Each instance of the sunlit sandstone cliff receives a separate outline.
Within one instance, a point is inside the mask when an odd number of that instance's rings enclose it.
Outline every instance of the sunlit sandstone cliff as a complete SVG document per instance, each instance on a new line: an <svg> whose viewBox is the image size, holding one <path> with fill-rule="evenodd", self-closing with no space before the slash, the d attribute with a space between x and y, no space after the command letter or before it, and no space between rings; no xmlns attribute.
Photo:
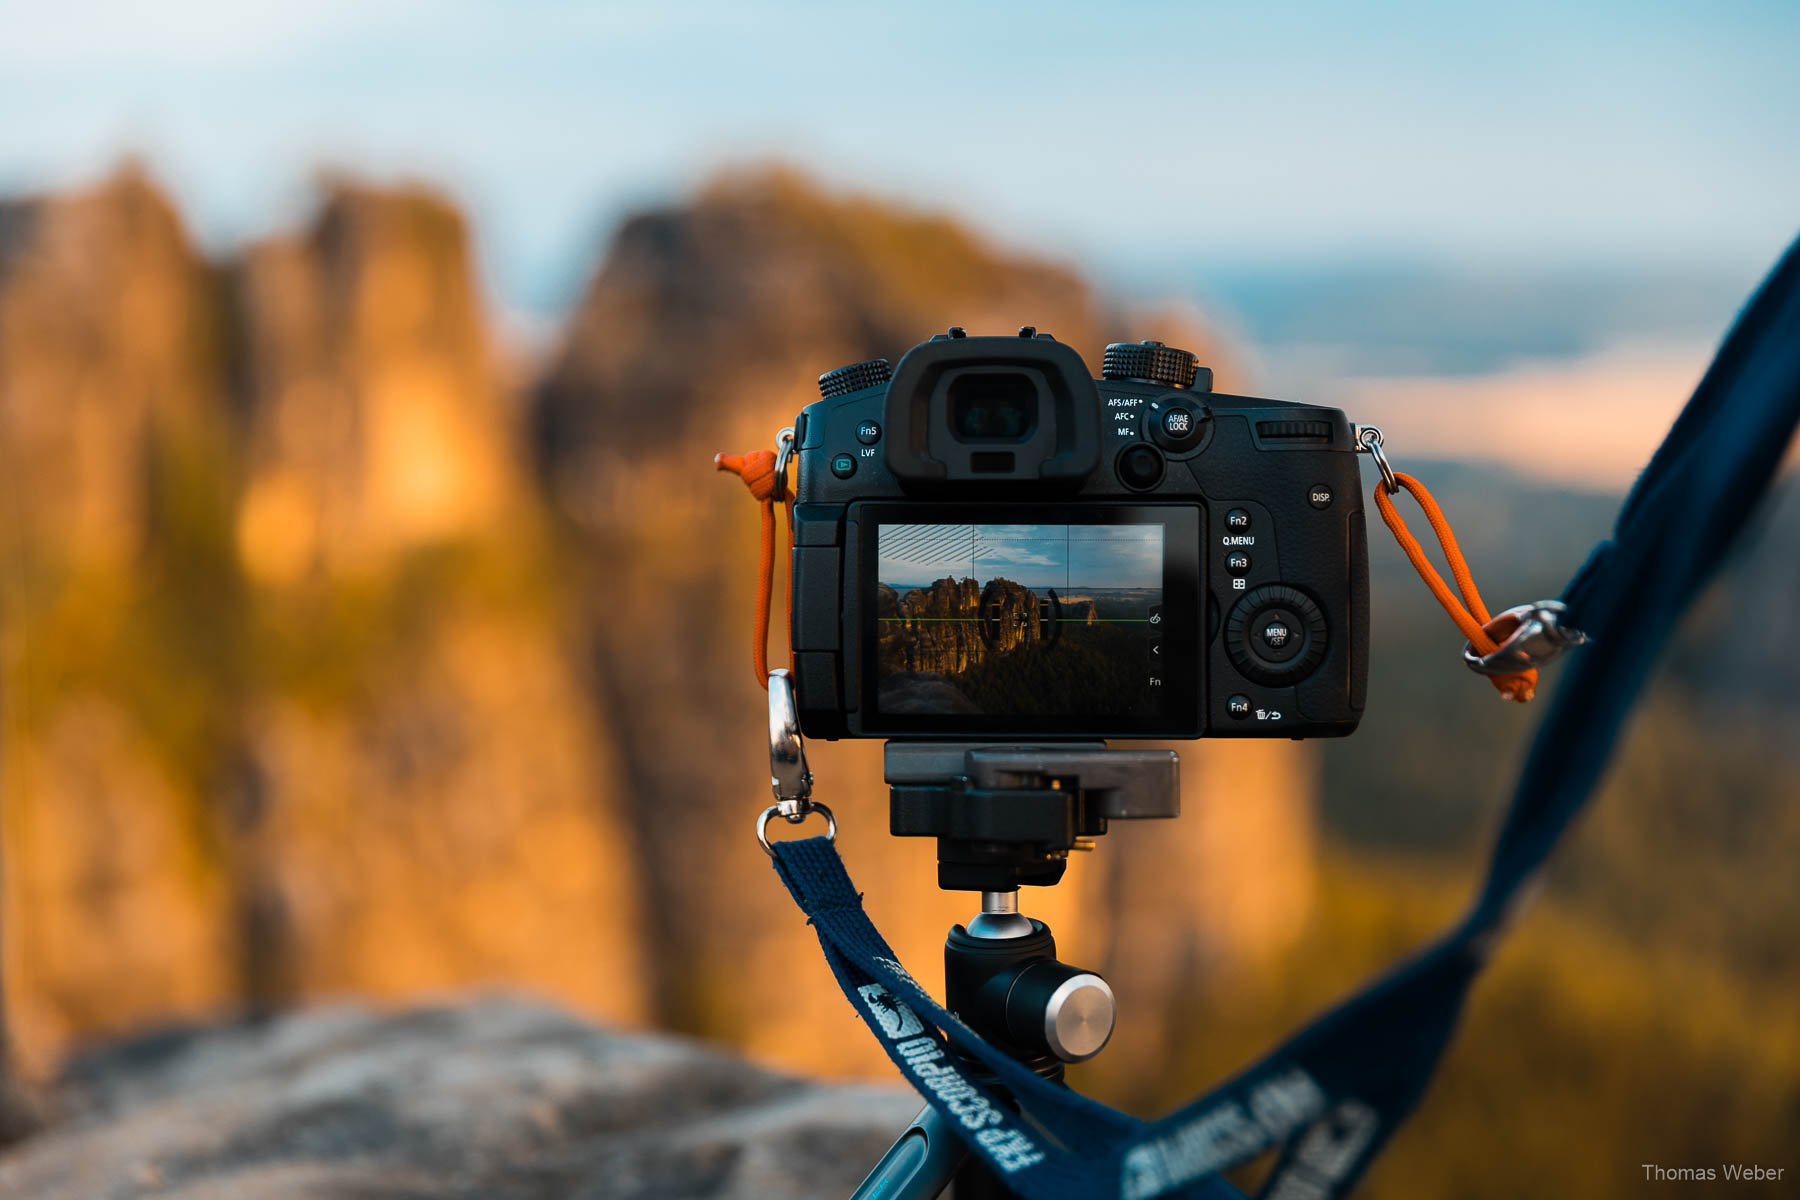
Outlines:
<svg viewBox="0 0 1800 1200"><path fill-rule="evenodd" d="M221 269L198 263L165 200L131 174L89 194L13 205L0 273L0 449L15 469L5 608L4 944L7 1010L19 1054L37 1063L72 1037L154 1021L345 992L397 995L494 979L541 989L615 1021L646 1022L634 852L614 810L615 766L565 631L561 598L504 395L495 382L461 217L430 193L336 187L307 231L257 246Z"/></svg>
<svg viewBox="0 0 1800 1200"><path fill-rule="evenodd" d="M121 566L142 546L150 517L143 481L162 442L218 416L222 340L215 272L197 255L171 205L138 167L125 168L105 184L56 198L0 199L0 445L9 517L0 538L29 538L50 558Z"/></svg>
<svg viewBox="0 0 1800 1200"><path fill-rule="evenodd" d="M761 693L747 664L757 519L739 484L708 469L713 451L767 445L831 365L902 349L949 322L989 331L1035 321L1096 360L1105 341L1156 335L1207 352L1206 339L1176 317L1137 319L1102 302L1072 271L1000 251L945 220L824 193L789 173L722 177L688 204L635 217L621 229L540 385L523 403L498 382L463 222L430 192L333 185L313 222L217 266L200 260L155 187L131 172L87 194L10 203L0 217L0 450L10 486L0 672L6 688L3 811L5 1002L16 1054L40 1067L73 1038L157 1021L355 991L388 997L496 981L537 989L604 1019L701 1031L789 1065L841 1074L887 1069L832 987L814 944L748 833L765 798ZM1066 953L1110 972L1134 1016L1107 1057L1122 1068L1157 1061L1159 1020L1197 971L1234 978L1291 936L1309 903L1313 758L1303 747L1265 743L1185 748L1184 818L1152 829L1122 824L1027 909L1054 922ZM934 890L932 845L888 838L878 745L814 745L820 792L839 808L847 860L904 959L932 983L946 925L969 914L970 898Z"/></svg>
<svg viewBox="0 0 1800 1200"><path fill-rule="evenodd" d="M99 186L62 197L13 200L0 205L0 687L0 840L6 1018L15 1052L32 1058L81 1033L131 1024L160 1014L193 1012L232 994L227 887L201 833L205 800L175 760L207 738L188 676L151 680L151 673L193 671L148 630L168 600L168 557L154 553L174 540L193 550L187 509L207 507L201 462L219 459L227 435L217 275L196 253L171 206L139 170L131 167Z"/></svg>

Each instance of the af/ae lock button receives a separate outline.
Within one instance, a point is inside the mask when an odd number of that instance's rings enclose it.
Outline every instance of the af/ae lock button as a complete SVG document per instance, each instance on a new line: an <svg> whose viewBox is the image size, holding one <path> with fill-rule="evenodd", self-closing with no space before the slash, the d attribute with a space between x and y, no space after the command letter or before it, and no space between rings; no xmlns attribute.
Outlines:
<svg viewBox="0 0 1800 1200"><path fill-rule="evenodd" d="M1202 405L1179 399L1165 398L1152 402L1147 408L1145 420L1149 437L1168 454L1181 455L1198 449L1205 440L1211 420L1210 412Z"/></svg>

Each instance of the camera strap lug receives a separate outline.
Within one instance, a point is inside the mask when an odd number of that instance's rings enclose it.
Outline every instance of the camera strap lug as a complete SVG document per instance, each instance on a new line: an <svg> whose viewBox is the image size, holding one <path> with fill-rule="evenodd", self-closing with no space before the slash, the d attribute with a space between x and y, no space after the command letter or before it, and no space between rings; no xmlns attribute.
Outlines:
<svg viewBox="0 0 1800 1200"><path fill-rule="evenodd" d="M1463 652L1464 663L1473 671L1489 678L1505 700L1525 703L1534 697L1539 667L1558 657L1565 650L1588 640L1584 634L1563 622L1566 610L1561 603L1547 600L1515 607L1490 617L1447 518L1423 484L1410 475L1394 471L1386 458L1382 431L1373 425L1353 425L1352 430L1358 451L1371 455L1383 478L1372 494L1380 514L1418 574L1467 639ZM1443 580L1405 524L1392 500L1402 489L1412 494L1430 522L1457 586L1455 591Z"/></svg>
<svg viewBox="0 0 1800 1200"><path fill-rule="evenodd" d="M1369 454L1380 471L1384 485L1389 495L1397 494L1401 487L1385 455L1383 434L1379 426L1354 424L1351 428L1358 452Z"/></svg>
<svg viewBox="0 0 1800 1200"><path fill-rule="evenodd" d="M795 430L790 426L779 431L776 451L756 450L740 455L714 454L715 469L737 475L761 506L761 546L758 594L753 630L752 657L755 676L760 686L768 688L767 642L772 601L776 547L776 508L785 510L787 522L787 547L791 561L793 532L792 493L787 484L787 470L794 451Z"/></svg>
<svg viewBox="0 0 1800 1200"><path fill-rule="evenodd" d="M776 508L787 512L788 552L791 561L793 531L792 496L786 477L795 448L795 428L779 430L776 451L758 450L741 455L715 454L715 468L739 476L763 510L757 610L753 630L752 655L756 678L768 693L771 787L776 803L763 810L756 822L756 836L764 851L774 855L767 833L769 822L777 817L795 826L817 811L827 822L827 839L835 840L837 825L830 808L811 799L812 775L807 764L790 670L783 668L767 669L767 648L774 579Z"/></svg>

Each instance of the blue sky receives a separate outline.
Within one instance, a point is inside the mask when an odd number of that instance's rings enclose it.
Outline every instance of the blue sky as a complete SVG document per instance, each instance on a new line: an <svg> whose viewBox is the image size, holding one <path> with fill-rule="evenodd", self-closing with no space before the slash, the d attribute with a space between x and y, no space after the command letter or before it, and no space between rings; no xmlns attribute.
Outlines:
<svg viewBox="0 0 1800 1200"><path fill-rule="evenodd" d="M125 150L140 150L178 193L205 241L221 247L302 215L319 165L434 178L460 197L475 218L490 282L504 310L551 315L575 295L619 215L635 206L676 197L720 163L775 156L803 163L833 180L956 210L1001 239L1075 259L1111 277L1179 288L1196 263L1241 268L1356 260L1719 264L1752 280L1793 234L1800 211L1800 11L1792 3L1423 5L1085 5L585 4L317 0L305 5L193 0L46 5L0 1L0 189L15 191L89 179Z"/></svg>
<svg viewBox="0 0 1800 1200"><path fill-rule="evenodd" d="M1065 593L1096 589L1161 588L1164 528L1161 524L1129 525L907 525L882 525L878 533L879 580L897 586L923 586L944 578L973 578L984 583L1002 577L1031 588L1055 588Z"/></svg>

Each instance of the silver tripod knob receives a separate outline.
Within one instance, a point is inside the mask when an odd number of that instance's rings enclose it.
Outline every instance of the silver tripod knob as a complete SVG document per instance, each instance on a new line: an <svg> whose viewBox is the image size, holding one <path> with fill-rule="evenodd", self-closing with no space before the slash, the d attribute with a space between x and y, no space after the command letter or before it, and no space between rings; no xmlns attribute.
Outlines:
<svg viewBox="0 0 1800 1200"><path fill-rule="evenodd" d="M1082 973L1066 980L1053 991L1044 1009L1045 1039L1052 1053L1065 1062L1081 1062L1093 1057L1106 1045L1114 1031L1117 1011L1114 994L1104 979L1091 973Z"/></svg>
<svg viewBox="0 0 1800 1200"><path fill-rule="evenodd" d="M1047 958L1030 963L1014 977L1005 999L1006 1027L1023 1044L1038 1043L1064 1062L1081 1062L1093 1057L1106 1045L1115 1027L1116 1003L1112 990L1103 978L1088 971Z"/></svg>

